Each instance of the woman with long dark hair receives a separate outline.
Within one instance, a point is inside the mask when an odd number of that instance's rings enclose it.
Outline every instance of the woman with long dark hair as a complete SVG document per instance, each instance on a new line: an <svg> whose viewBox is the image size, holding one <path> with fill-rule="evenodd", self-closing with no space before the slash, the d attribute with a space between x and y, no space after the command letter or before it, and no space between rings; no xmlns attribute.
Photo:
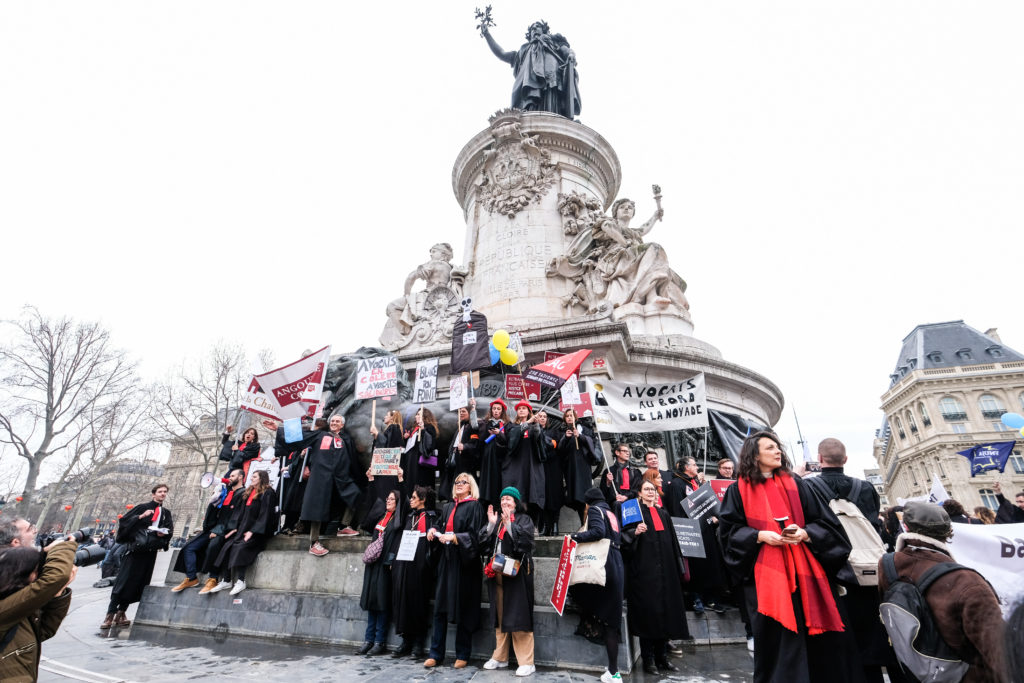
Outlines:
<svg viewBox="0 0 1024 683"><path fill-rule="evenodd" d="M236 510L232 523L233 527L226 535L228 541L221 550L217 562L218 566L229 570L232 581L223 580L209 592L218 592L232 585L230 595L235 595L246 589L245 579L247 568L253 564L266 545L267 540L274 535L275 525L273 512L276 501L276 495L270 484L268 472L260 469L255 475L252 484L244 490L241 504Z"/></svg>
<svg viewBox="0 0 1024 683"><path fill-rule="evenodd" d="M415 486L419 485L433 488L436 484L438 423L430 409L422 408L414 414L412 427L405 434L405 452L402 457L401 464L404 474L403 492L406 497L410 496Z"/></svg>
<svg viewBox="0 0 1024 683"><path fill-rule="evenodd" d="M600 445L595 439L593 432L580 422L575 410L570 407L563 412L565 427L558 435L557 454L564 470L565 488L565 505L577 512L582 525L585 506L584 495L593 485L592 470L603 462L603 455L599 453ZM557 527L552 531L552 535L558 535Z"/></svg>
<svg viewBox="0 0 1024 683"><path fill-rule="evenodd" d="M246 428L239 440L233 440L231 436L234 430L233 426L229 425L222 437L222 451L221 460L225 459L225 455L230 454L228 473L236 469L242 469L247 476L249 462L259 456L261 448L259 442L257 430L253 427Z"/></svg>
<svg viewBox="0 0 1024 683"><path fill-rule="evenodd" d="M397 560L392 564L393 600L393 616L396 633L402 637L402 643L392 657L412 656L420 660L425 655L425 638L430 626L430 600L433 595L434 584L436 544L428 543L426 536L428 530L436 526L435 493L432 488L417 486L410 497L409 504L410 510L406 517L403 531L416 531L419 537L414 558L410 560Z"/></svg>
<svg viewBox="0 0 1024 683"><path fill-rule="evenodd" d="M393 410L386 413L383 422L383 431L378 430L375 424L370 426L370 432L373 439L373 448L405 448L405 439L403 431L403 419L400 411ZM390 491L403 488L398 477L394 475L372 476L370 470L367 470L367 478L370 483L368 489L370 507L378 500L385 500Z"/></svg>
<svg viewBox="0 0 1024 683"><path fill-rule="evenodd" d="M544 454L543 464L545 488L545 501L544 506L540 513L540 520L538 526L538 535L545 536L558 534L558 517L565 498L563 462L557 453L557 438L560 432L556 426L549 426L547 413L542 409L537 412L535 420L541 432L541 444Z"/></svg>
<svg viewBox="0 0 1024 683"><path fill-rule="evenodd" d="M506 456L508 446L506 430L509 424L506 405L500 398L490 402L487 418L480 423L478 450L480 454L480 500L482 505L498 504L502 487L502 463Z"/></svg>
<svg viewBox="0 0 1024 683"><path fill-rule="evenodd" d="M548 455L543 442L545 438L543 431L535 420L531 404L526 401L520 401L515 405L516 415L515 423L506 428L508 443L508 452L502 464L502 479L503 487L514 486L521 492L522 500L527 506L528 513L537 525L546 501L544 461Z"/></svg>
<svg viewBox="0 0 1024 683"><path fill-rule="evenodd" d="M858 662L852 637L846 630L838 605L835 575L845 564L852 548L837 518L818 496L791 473L791 465L776 434L764 430L748 436L740 451L737 483L727 488L721 508L719 534L727 567L743 584L754 635L754 678L755 682L806 683L821 681L862 681L862 669Z"/></svg>
<svg viewBox="0 0 1024 683"><path fill-rule="evenodd" d="M386 652L386 639L392 604L392 567L402 535L401 493L396 489L389 492L384 501L375 502L362 527L371 534L371 543L364 555L364 571L360 607L367 612L367 624L363 646L357 650L357 654L374 656ZM370 551L379 540L380 552ZM371 558L371 552L377 555Z"/></svg>

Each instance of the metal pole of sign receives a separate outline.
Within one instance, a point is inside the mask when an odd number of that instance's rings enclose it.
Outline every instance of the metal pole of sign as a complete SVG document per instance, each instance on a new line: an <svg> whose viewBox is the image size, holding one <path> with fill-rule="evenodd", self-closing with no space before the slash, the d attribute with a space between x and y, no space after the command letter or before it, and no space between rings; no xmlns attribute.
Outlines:
<svg viewBox="0 0 1024 683"><path fill-rule="evenodd" d="M704 430L703 440L704 460L704 465L703 469L706 477L707 467L707 451L708 429L707 425Z"/></svg>

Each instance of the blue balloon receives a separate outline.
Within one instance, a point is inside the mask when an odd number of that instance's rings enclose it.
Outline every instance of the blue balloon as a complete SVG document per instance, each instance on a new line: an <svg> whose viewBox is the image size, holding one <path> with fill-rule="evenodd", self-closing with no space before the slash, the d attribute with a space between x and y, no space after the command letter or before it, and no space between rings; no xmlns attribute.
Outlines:
<svg viewBox="0 0 1024 683"><path fill-rule="evenodd" d="M490 358L491 365L497 364L500 358L500 351L490 342L488 342Z"/></svg>
<svg viewBox="0 0 1024 683"><path fill-rule="evenodd" d="M1004 413L1001 418L1002 423L1011 429L1017 430L1023 428L1024 428L1024 416L1016 413Z"/></svg>

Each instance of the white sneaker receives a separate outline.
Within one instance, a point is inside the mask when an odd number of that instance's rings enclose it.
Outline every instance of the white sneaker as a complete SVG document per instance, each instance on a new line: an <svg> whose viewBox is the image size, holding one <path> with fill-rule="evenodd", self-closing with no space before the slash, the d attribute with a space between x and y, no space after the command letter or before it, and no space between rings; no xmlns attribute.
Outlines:
<svg viewBox="0 0 1024 683"><path fill-rule="evenodd" d="M229 594L233 596L238 594L246 589L246 584L242 579L238 579Z"/></svg>
<svg viewBox="0 0 1024 683"><path fill-rule="evenodd" d="M487 670L493 670L501 668L508 668L508 661L499 661L495 659L491 658L482 667Z"/></svg>
<svg viewBox="0 0 1024 683"><path fill-rule="evenodd" d="M524 665L518 667L516 671L516 676L521 677L529 676L535 673L536 669L534 665Z"/></svg>
<svg viewBox="0 0 1024 683"><path fill-rule="evenodd" d="M221 580L215 587L210 590L210 593L215 593L231 588L232 584L228 581Z"/></svg>
<svg viewBox="0 0 1024 683"><path fill-rule="evenodd" d="M612 674L606 670L602 675L600 679L603 683L615 683L622 681L620 673Z"/></svg>
<svg viewBox="0 0 1024 683"><path fill-rule="evenodd" d="M754 652L754 639L753 637L749 637L748 639L747 637L747 647L748 651L753 652Z"/></svg>

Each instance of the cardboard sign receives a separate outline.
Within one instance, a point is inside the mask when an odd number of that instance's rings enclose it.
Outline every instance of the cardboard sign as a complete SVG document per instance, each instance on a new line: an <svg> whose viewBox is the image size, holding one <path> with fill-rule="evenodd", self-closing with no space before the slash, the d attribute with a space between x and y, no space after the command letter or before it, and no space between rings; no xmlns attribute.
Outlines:
<svg viewBox="0 0 1024 683"><path fill-rule="evenodd" d="M682 518L673 517L671 518L677 541L679 543L683 557L698 558L706 558L706 554L705 550L699 522L695 520Z"/></svg>
<svg viewBox="0 0 1024 683"><path fill-rule="evenodd" d="M684 511L691 520L699 520L706 516L717 516L719 512L719 507L720 501L714 490L709 482L706 482L697 489L689 492L682 502Z"/></svg>
<svg viewBox="0 0 1024 683"><path fill-rule="evenodd" d="M601 432L637 433L661 431L673 431L708 426L708 418L705 379L703 372L692 377L675 382L654 384L605 380L589 383L593 401L595 422Z"/></svg>
<svg viewBox="0 0 1024 683"><path fill-rule="evenodd" d="M356 384L355 390L357 399L371 399L379 397L396 395L398 390L398 359L392 356L374 358L358 360Z"/></svg>
<svg viewBox="0 0 1024 683"><path fill-rule="evenodd" d="M557 613L562 616L569 588L569 581L571 576L577 543L567 535L563 539L558 565L550 599L550 603L555 609Z"/></svg>
<svg viewBox="0 0 1024 683"><path fill-rule="evenodd" d="M400 446L395 448L374 448L370 467L372 476L397 476L399 472L401 455L403 454L403 450Z"/></svg>
<svg viewBox="0 0 1024 683"><path fill-rule="evenodd" d="M267 471L271 486L276 489L281 462L280 459L272 463L271 460L273 457L273 448L263 449L259 457L264 460L258 460L254 459L249 462L249 468L245 484L247 486L251 485L255 480L256 472L263 470Z"/></svg>
<svg viewBox="0 0 1024 683"><path fill-rule="evenodd" d="M468 378L463 375L449 377L449 410L455 410L468 406Z"/></svg>
<svg viewBox="0 0 1024 683"><path fill-rule="evenodd" d="M568 379L560 388L561 403L568 405L575 405L581 402L579 387L578 376L573 373Z"/></svg>
<svg viewBox="0 0 1024 683"><path fill-rule="evenodd" d="M630 499L621 503L620 514L623 527L633 523L643 522L639 499Z"/></svg>
<svg viewBox="0 0 1024 683"><path fill-rule="evenodd" d="M731 485L735 484L735 480L729 479L711 479L706 482L710 484L717 496L720 502L724 500L725 490Z"/></svg>
<svg viewBox="0 0 1024 683"><path fill-rule="evenodd" d="M420 361L417 366L413 397L413 403L429 403L436 400L437 386L437 379L439 359L436 358Z"/></svg>
<svg viewBox="0 0 1024 683"><path fill-rule="evenodd" d="M420 537L424 534L414 530L405 530L403 532L398 551L395 558L396 561L414 561Z"/></svg>
<svg viewBox="0 0 1024 683"><path fill-rule="evenodd" d="M525 388L521 374L507 374L505 377L505 387L504 391L506 400L511 401L527 400Z"/></svg>

